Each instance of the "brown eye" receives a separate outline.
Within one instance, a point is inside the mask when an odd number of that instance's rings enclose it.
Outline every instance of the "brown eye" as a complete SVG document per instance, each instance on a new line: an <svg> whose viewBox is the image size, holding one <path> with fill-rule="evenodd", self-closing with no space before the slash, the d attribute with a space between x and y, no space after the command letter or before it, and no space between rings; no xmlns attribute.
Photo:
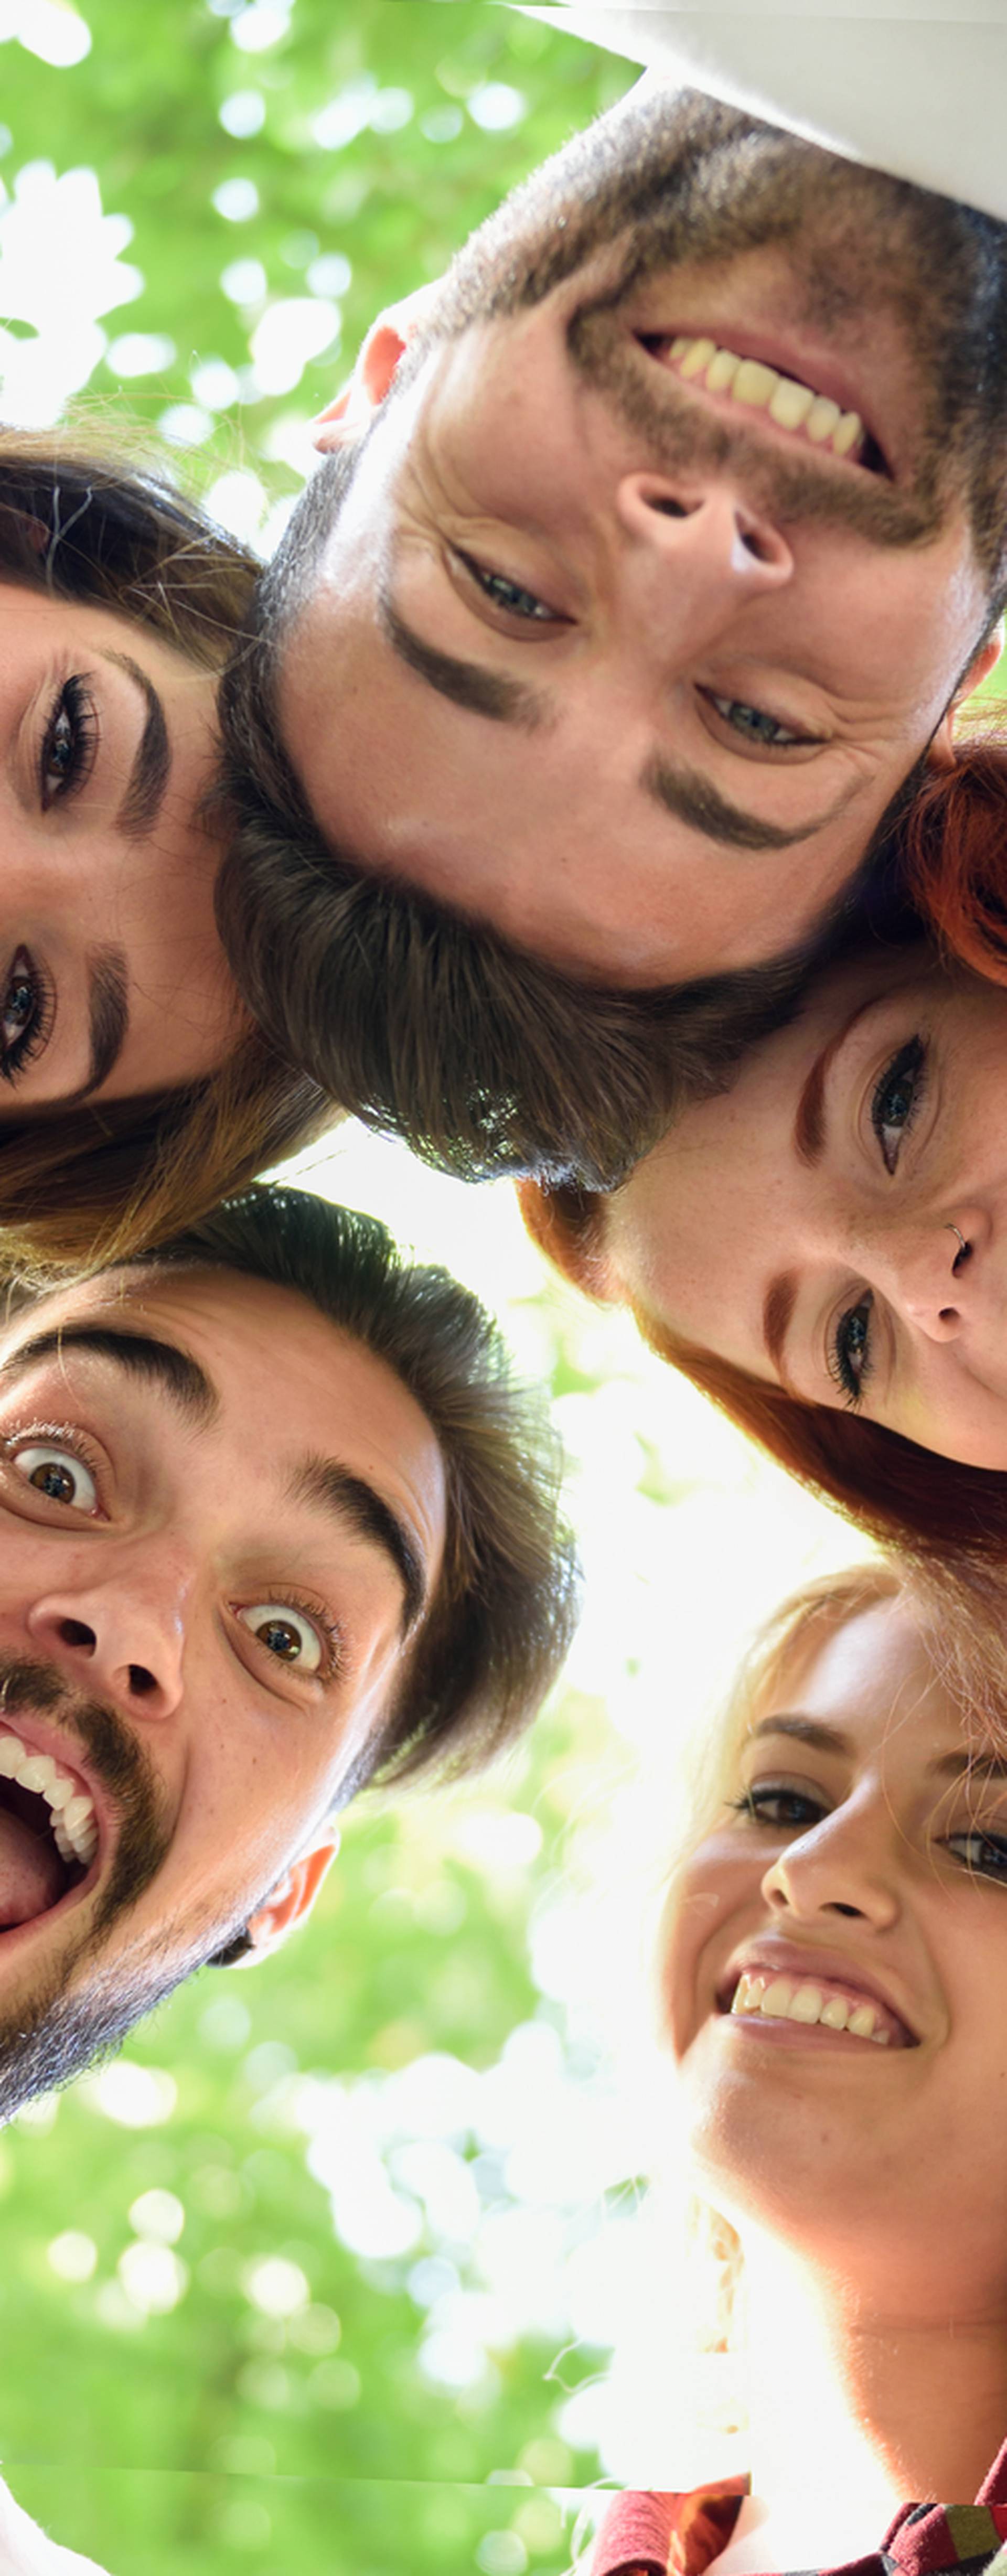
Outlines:
<svg viewBox="0 0 1007 2576"><path fill-rule="evenodd" d="M51 1444L30 1443L15 1453L13 1463L18 1474L37 1491L50 1500L93 1513L98 1507L98 1497L94 1479L89 1471L73 1453Z"/></svg>
<svg viewBox="0 0 1007 2576"><path fill-rule="evenodd" d="M322 1662L321 1642L310 1620L287 1605L265 1603L243 1608L238 1614L268 1655L274 1659L308 1674L317 1674Z"/></svg>

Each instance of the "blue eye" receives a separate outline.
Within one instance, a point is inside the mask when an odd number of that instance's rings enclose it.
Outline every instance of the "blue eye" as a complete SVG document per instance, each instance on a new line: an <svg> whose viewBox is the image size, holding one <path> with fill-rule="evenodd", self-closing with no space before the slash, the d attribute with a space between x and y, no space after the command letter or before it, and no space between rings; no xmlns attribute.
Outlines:
<svg viewBox="0 0 1007 2576"><path fill-rule="evenodd" d="M927 1050L921 1038L915 1035L897 1053L883 1073L875 1089L871 1105L871 1120L886 1169L894 1174L904 1136L910 1131L921 1105L926 1082Z"/></svg>
<svg viewBox="0 0 1007 2576"><path fill-rule="evenodd" d="M872 1364L870 1316L873 1301L869 1292L853 1307L847 1310L839 1319L828 1358L830 1373L847 1401L855 1407L860 1401Z"/></svg>
<svg viewBox="0 0 1007 2576"><path fill-rule="evenodd" d="M566 623L559 613L534 593L502 572L482 565L460 549L454 549L457 558L485 597L505 614L530 622L549 623Z"/></svg>
<svg viewBox="0 0 1007 2576"><path fill-rule="evenodd" d="M725 724L748 741L772 748L786 748L806 745L818 738L794 730L764 710L743 702L735 701L710 692L710 701Z"/></svg>

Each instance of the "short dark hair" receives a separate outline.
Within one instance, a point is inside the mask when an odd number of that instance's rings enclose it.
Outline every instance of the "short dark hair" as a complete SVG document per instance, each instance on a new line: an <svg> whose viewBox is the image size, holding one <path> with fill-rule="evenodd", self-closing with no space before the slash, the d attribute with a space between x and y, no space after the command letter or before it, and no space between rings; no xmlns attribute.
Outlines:
<svg viewBox="0 0 1007 2576"><path fill-rule="evenodd" d="M341 1805L371 1778L395 1782L435 1768L453 1776L491 1757L533 1717L564 1660L577 1618L578 1578L574 1545L560 1511L561 1452L540 1390L519 1383L499 1329L474 1295L443 1268L407 1262L383 1223L299 1189L261 1183L224 1204L166 1245L139 1255L129 1268L200 1267L249 1275L294 1291L395 1373L425 1415L437 1437L447 1476L447 1529L443 1567L435 1595L418 1627L390 1708L341 1793ZM35 1300L23 1289L12 1300L16 1312Z"/></svg>
<svg viewBox="0 0 1007 2576"><path fill-rule="evenodd" d="M679 985L636 990L580 982L484 924L383 872L372 872L323 837L284 748L277 706L280 647L301 590L300 557L283 556L263 576L218 696L222 737L221 795L229 816L229 841L216 884L217 921L228 962L248 1008L279 1053L368 1126L401 1137L421 1158L466 1180L523 1174L600 1190L616 1185L686 1104L725 1087L744 1048L780 1027L796 1007L808 977L842 943L869 887L881 901L891 832L920 770L900 787L852 881L823 913L811 940L764 964ZM338 501L329 468L346 475L346 456L328 459L305 498L304 547L311 549Z"/></svg>

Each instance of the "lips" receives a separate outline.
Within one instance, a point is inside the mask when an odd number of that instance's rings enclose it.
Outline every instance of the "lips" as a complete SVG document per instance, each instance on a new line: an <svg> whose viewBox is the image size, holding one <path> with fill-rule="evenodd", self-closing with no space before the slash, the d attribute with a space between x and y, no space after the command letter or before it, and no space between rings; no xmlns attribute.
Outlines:
<svg viewBox="0 0 1007 2576"><path fill-rule="evenodd" d="M96 1801L78 1769L67 1764L59 1741L53 1734L43 1747L33 1720L26 1725L7 1705L0 1723L0 1931L5 1934L29 1926L84 1889L95 1873L99 1842Z"/></svg>
<svg viewBox="0 0 1007 2576"><path fill-rule="evenodd" d="M866 1971L860 1961L844 1954L786 1942L756 1943L738 1952L717 1989L716 2002L720 2015L791 2020L808 2028L822 2026L848 2034L852 2044L861 2037L899 2048L919 2046L918 2036L887 1987ZM812 1999L817 1993L819 2004L812 2010ZM844 2001L847 2008L845 2021L840 2008Z"/></svg>
<svg viewBox="0 0 1007 2576"><path fill-rule="evenodd" d="M791 452L813 449L845 467L891 479L891 467L867 413L864 397L843 368L786 350L761 334L730 328L719 333L693 328L685 330L637 330L634 335L650 360L677 377L691 399L749 429Z"/></svg>

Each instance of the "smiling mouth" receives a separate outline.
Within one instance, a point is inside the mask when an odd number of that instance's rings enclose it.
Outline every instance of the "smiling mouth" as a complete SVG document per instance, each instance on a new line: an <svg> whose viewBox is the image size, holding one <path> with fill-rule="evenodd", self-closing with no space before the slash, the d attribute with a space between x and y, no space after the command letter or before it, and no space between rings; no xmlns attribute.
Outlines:
<svg viewBox="0 0 1007 2576"><path fill-rule="evenodd" d="M718 410L730 407L744 419L761 418L790 445L809 447L876 476L892 479L891 469L881 445L859 411L843 409L829 394L757 357L743 355L708 336L639 331L634 336L647 355L703 396L715 398Z"/></svg>
<svg viewBox="0 0 1007 2576"><path fill-rule="evenodd" d="M98 1850L99 1832L94 1802L77 1777L49 1755L36 1753L13 1729L0 1727L0 1933L40 1920L81 1887L92 1872Z"/></svg>
<svg viewBox="0 0 1007 2576"><path fill-rule="evenodd" d="M852 2044L870 2042L883 2047L914 2047L919 2044L914 2034L889 2005L831 1977L804 1977L754 1969L741 1971L717 1996L718 2011L725 2016L792 2022L810 2029L817 2026L846 2035Z"/></svg>

